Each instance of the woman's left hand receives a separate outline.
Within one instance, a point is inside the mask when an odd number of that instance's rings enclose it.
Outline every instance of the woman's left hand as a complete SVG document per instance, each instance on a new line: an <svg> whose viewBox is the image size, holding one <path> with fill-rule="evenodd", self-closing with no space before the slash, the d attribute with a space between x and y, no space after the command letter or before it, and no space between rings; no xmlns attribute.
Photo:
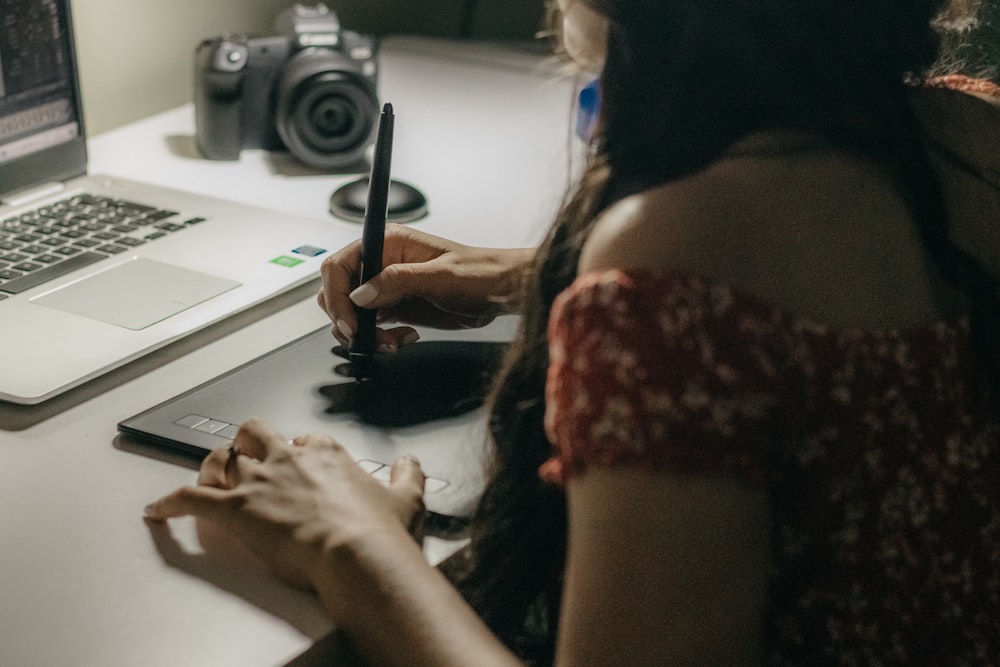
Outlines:
<svg viewBox="0 0 1000 667"><path fill-rule="evenodd" d="M393 464L390 485L386 486L363 471L337 442L324 435L304 435L289 441L262 421L250 421L241 427L231 447L213 450L202 463L197 486L183 487L147 506L145 516L154 522L189 514L216 523L241 540L281 577L298 586L314 588L320 580L329 581L333 561L327 557L331 552L363 543L367 537L393 531L419 536L424 513L423 496L424 476L416 459L403 456Z"/></svg>

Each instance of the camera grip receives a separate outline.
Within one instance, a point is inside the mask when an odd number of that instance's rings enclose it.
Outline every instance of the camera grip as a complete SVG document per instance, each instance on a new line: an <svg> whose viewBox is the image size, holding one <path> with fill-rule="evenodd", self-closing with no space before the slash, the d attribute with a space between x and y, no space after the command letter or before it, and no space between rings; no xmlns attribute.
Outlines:
<svg viewBox="0 0 1000 667"><path fill-rule="evenodd" d="M242 146L241 123L242 92L247 51L244 45L225 40L215 40L201 44L196 55L195 86L194 90L196 142L204 157L214 160L238 160Z"/></svg>

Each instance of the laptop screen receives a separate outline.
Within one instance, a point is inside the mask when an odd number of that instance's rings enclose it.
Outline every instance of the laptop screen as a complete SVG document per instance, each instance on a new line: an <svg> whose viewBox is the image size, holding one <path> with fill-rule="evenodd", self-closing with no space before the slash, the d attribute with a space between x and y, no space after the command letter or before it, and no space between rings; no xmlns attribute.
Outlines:
<svg viewBox="0 0 1000 667"><path fill-rule="evenodd" d="M68 0L0 0L0 135L0 186L4 193L41 183L60 180L84 173L83 136Z"/></svg>

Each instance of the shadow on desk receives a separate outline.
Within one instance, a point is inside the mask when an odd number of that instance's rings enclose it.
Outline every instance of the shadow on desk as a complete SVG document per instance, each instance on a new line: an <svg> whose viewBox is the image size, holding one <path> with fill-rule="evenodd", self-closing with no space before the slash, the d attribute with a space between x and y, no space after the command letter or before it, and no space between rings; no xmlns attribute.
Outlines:
<svg viewBox="0 0 1000 667"><path fill-rule="evenodd" d="M156 550L166 565L202 580L240 598L296 628L300 632L315 641L308 649L288 662L284 667L362 667L365 663L352 649L342 634L329 628L329 624L315 597L307 592L298 591L278 580L241 546L210 528L201 527L197 530L203 554L186 546L173 533L169 524L146 522ZM119 436L114 444L117 448L196 469L200 461L198 457L164 451L153 446Z"/></svg>
<svg viewBox="0 0 1000 667"><path fill-rule="evenodd" d="M207 345L257 321L269 316L315 295L319 288L318 278L305 284L172 343L143 357L37 405L23 405L0 401L0 431L20 431L29 428L112 389L140 377L173 360Z"/></svg>
<svg viewBox="0 0 1000 667"><path fill-rule="evenodd" d="M277 578L250 551L234 538L217 527L207 522L195 521L197 538L193 540L181 531L175 535L172 524L147 521L147 526L156 549L166 565L202 580L240 598L269 614L286 622L314 642L310 648L287 663L286 667L311 667L320 665L347 666L351 667L364 664L351 649L344 636L332 629L317 598L311 593L293 588Z"/></svg>
<svg viewBox="0 0 1000 667"><path fill-rule="evenodd" d="M287 623L315 642L283 667L359 667L365 664L350 647L344 636L335 630L330 631L330 624L315 597L311 593L297 590L279 580L251 553L237 541L208 524L197 522L197 540L174 533L170 524L146 521L147 527L156 550L165 564L238 597L267 613ZM196 470L202 457L169 450L125 436L118 436L113 444L118 449Z"/></svg>

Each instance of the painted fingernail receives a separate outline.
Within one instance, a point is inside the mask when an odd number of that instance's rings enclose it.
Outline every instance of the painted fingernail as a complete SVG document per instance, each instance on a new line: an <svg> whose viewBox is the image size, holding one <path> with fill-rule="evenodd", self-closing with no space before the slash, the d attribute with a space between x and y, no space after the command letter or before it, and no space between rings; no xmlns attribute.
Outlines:
<svg viewBox="0 0 1000 667"><path fill-rule="evenodd" d="M349 339L353 337L354 333L351 327L345 320L338 318L335 322L335 326L338 332L345 337Z"/></svg>
<svg viewBox="0 0 1000 667"><path fill-rule="evenodd" d="M359 307L365 307L373 301L379 295L376 289L368 283L365 283L357 288L349 294L349 298Z"/></svg>

